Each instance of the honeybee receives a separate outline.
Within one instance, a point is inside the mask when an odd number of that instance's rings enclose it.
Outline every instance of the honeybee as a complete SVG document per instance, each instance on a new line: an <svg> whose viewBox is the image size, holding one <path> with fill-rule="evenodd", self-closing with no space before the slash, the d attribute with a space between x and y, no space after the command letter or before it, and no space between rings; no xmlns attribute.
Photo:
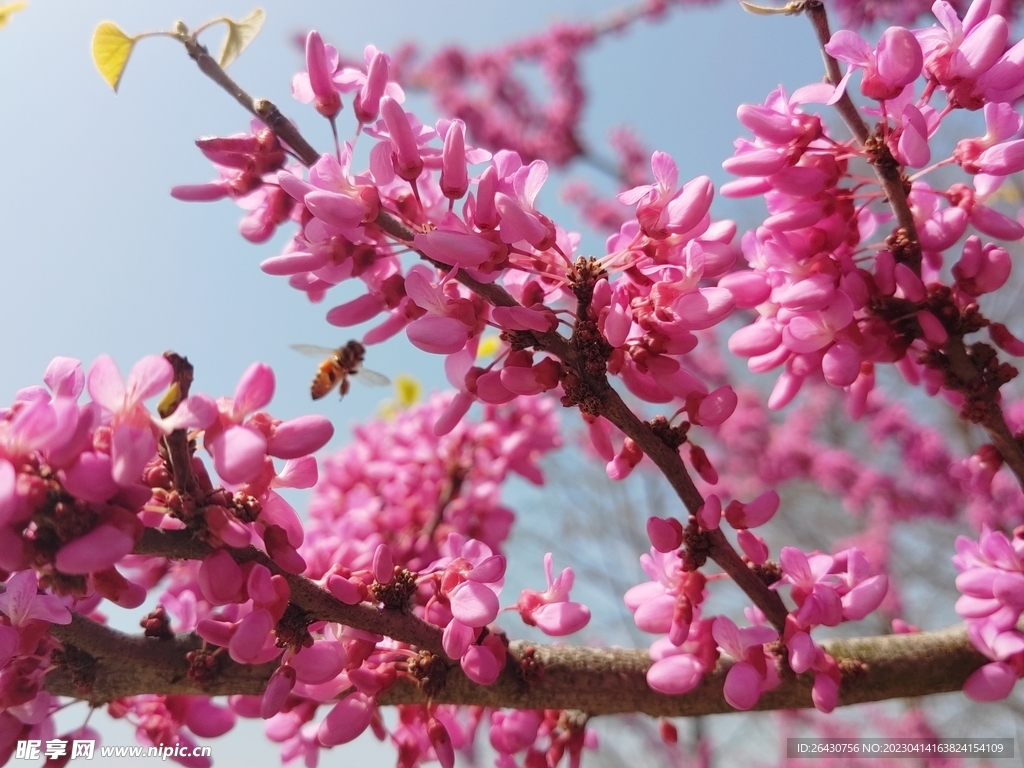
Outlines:
<svg viewBox="0 0 1024 768"><path fill-rule="evenodd" d="M357 341L351 340L343 346L335 349L315 345L301 344L292 345L293 349L307 356L323 359L311 384L311 395L314 400L322 398L338 384L342 398L348 393L350 386L350 377L358 376L358 380L370 386L385 386L391 383L387 377L379 373L363 368L362 364L365 354L365 347Z"/></svg>

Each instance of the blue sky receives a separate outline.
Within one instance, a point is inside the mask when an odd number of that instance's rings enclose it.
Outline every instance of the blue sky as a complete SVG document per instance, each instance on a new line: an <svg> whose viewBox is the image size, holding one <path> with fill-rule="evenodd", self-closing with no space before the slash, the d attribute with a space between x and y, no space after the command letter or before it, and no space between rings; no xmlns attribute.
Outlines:
<svg viewBox="0 0 1024 768"><path fill-rule="evenodd" d="M236 232L240 211L229 203L182 203L168 197L171 186L210 180L214 172L191 142L198 136L246 131L249 120L237 105L199 73L178 44L161 38L140 42L115 97L88 58L91 33L100 20L111 19L129 33L170 27L179 18L194 28L214 14L243 17L253 6L239 0L115 1L66 2L35 0L0 35L0 144L4 182L0 187L0 356L0 402L7 403L19 388L36 383L54 355L77 357L87 364L101 354L112 354L124 374L139 357L172 349L189 357L196 367L195 389L216 396L231 394L239 376L253 360L267 361L277 373L277 394L270 410L282 419L316 411L335 419L340 445L350 423L375 410L385 391L356 388L340 405L333 396L312 404L307 390L315 365L288 348L297 342L336 346L362 332L334 329L323 320L328 308L356 294L340 292L319 306L257 268L260 261L276 252L282 241L255 248ZM821 78L821 63L808 22L801 18L753 17L732 3L673 11L659 24L640 23L584 55L585 83L591 89L583 131L588 143L606 155L605 135L617 124L633 125L650 148L669 151L679 164L681 180L707 173L719 184L727 178L720 165L741 129L734 116L740 102L759 102L780 83L791 89ZM293 36L314 27L341 50L357 54L370 42L387 51L412 38L428 53L455 41L477 51L541 29L553 19L571 20L602 15L621 5L604 0L497 3L463 1L348 3L273 1L262 3L268 18L262 34L231 68L232 75L255 96L268 97L296 120L315 147L329 147L328 125L290 98L289 79L302 65ZM391 376L407 371L432 389L445 386L440 360L411 349L402 337L370 351L369 366ZM272 746L263 740L258 723L248 723L213 743L215 766L270 764ZM580 229L581 222L557 203L561 173L550 180L540 207L570 230ZM93 719L109 744L133 744L129 729L98 714ZM394 754L363 739L346 758L388 764ZM756 212L716 199L714 215L752 218ZM66 726L80 723L85 708L78 704L61 717ZM343 136L349 131L350 108L340 117ZM216 51L220 32L215 29L206 42ZM585 178L598 178L587 169L569 169Z"/></svg>

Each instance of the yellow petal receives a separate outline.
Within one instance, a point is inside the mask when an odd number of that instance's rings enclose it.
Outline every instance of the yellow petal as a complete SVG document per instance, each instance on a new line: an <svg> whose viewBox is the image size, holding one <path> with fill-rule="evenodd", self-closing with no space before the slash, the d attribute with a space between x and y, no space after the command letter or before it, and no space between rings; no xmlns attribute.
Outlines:
<svg viewBox="0 0 1024 768"><path fill-rule="evenodd" d="M116 92L122 75L134 45L135 39L127 35L112 22L106 21L99 24L94 33L92 41L92 53L93 59L101 75Z"/></svg>
<svg viewBox="0 0 1024 768"><path fill-rule="evenodd" d="M230 28L221 49L218 61L221 67L227 68L257 36L265 21L265 12L261 9L257 8L247 16L237 22L230 19L224 19Z"/></svg>
<svg viewBox="0 0 1024 768"><path fill-rule="evenodd" d="M25 2L14 2L3 5L0 5L0 29L9 22L10 16L26 7L27 3Z"/></svg>

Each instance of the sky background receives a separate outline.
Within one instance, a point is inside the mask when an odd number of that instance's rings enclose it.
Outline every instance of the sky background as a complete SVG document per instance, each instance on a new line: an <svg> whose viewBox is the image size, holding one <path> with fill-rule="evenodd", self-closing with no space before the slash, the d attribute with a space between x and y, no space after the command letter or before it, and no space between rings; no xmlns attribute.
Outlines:
<svg viewBox="0 0 1024 768"><path fill-rule="evenodd" d="M330 327L323 318L328 308L355 296L359 286L334 291L324 304L312 304L282 279L262 274L258 263L279 251L282 240L254 247L236 232L241 212L231 203L182 203L168 196L172 185L209 181L215 173L192 143L201 135L225 135L248 130L249 116L196 69L180 45L168 39L149 39L138 44L115 96L90 62L89 43L97 22L111 19L128 33L171 28L178 18L194 28L215 14L241 18L251 10L250 0L100 1L35 0L0 32L0 297L0 402L8 403L19 388L37 383L53 355L72 356L88 364L101 354L113 355L124 375L139 358L171 349L187 356L195 366L195 390L216 396L232 394L239 375L257 359L274 367L278 390L269 411L283 420L315 411L333 418L338 431L333 446L343 444L351 423L373 412L390 392L356 387L341 404L333 396L311 404L307 390L316 365L288 348L296 342L335 346L363 332ZM739 103L760 101L780 83L790 89L821 79L821 63L809 25L801 18L751 16L729 2L709 8L675 9L659 23L639 22L622 35L607 38L583 57L585 83L590 90L583 133L588 145L609 156L605 136L616 125L631 124L650 148L669 152L680 166L680 180L707 173L718 184L728 179L720 165L743 130L734 117ZM294 36L312 28L347 54L358 55L369 42L387 51L412 38L426 54L453 42L478 51L542 29L552 21L600 17L622 4L603 0L564 2L264 2L267 20L261 35L231 68L231 75L254 96L269 98L297 122L314 147L330 147L328 124L290 98L290 77L303 66ZM428 390L445 387L440 359L416 351L401 337L370 351L369 366L393 378L402 371L416 376ZM232 734L211 742L216 766L276 765L276 747L263 740L260 723L241 721ZM325 756L324 764L392 764L394 752L365 739ZM568 177L599 178L587 168L552 177L539 207L569 230L580 230L581 221L557 202L558 188ZM134 744L130 728L98 714L92 719L108 744ZM718 198L712 210L715 217L756 215ZM85 706L75 705L60 717L66 728L81 724ZM338 120L342 136L351 135L351 101ZM202 38L214 52L219 48L221 27ZM428 123L438 116L429 110L418 113Z"/></svg>

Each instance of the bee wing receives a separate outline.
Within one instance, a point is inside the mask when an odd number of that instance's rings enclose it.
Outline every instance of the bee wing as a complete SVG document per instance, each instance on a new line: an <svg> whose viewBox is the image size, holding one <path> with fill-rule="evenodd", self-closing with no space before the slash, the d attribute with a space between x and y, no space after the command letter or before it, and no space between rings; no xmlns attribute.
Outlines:
<svg viewBox="0 0 1024 768"><path fill-rule="evenodd" d="M368 386L387 386L391 383L389 378L382 374L375 371L360 367L354 374L361 383Z"/></svg>
<svg viewBox="0 0 1024 768"><path fill-rule="evenodd" d="M290 348L308 357L322 359L334 355L338 350L317 345L303 344L293 344Z"/></svg>

